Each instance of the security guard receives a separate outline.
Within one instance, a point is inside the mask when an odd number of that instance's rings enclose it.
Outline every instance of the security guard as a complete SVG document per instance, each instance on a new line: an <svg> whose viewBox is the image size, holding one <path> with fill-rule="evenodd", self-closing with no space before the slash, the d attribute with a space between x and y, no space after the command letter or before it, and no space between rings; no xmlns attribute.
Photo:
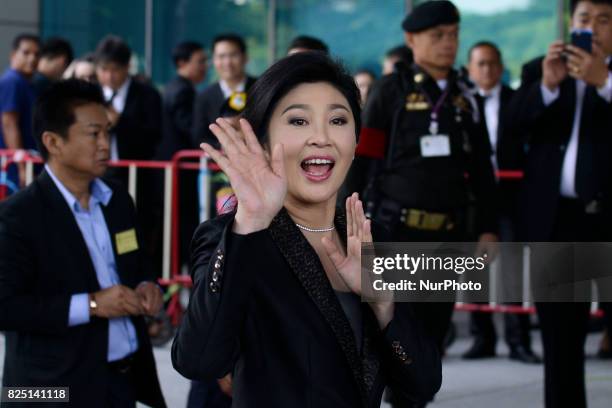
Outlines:
<svg viewBox="0 0 612 408"><path fill-rule="evenodd" d="M490 160L490 147L484 126L480 123L475 103L466 85L457 78L457 72L452 69L458 48L459 26L460 17L457 9L449 0L421 2L403 22L406 43L414 54L414 65L398 65L395 72L380 79L372 91L364 108L362 130L353 166L347 180L347 192L357 191L362 193L371 218L386 225L391 230L394 242L444 242L478 240L477 253L489 252L492 256L496 250L497 228L495 181ZM423 323L437 340L442 353L444 340L450 323L453 307L451 303L414 304L416 312L421 314ZM474 208L475 219L473 223L468 222L468 204ZM468 234L468 224L474 226L473 236Z"/></svg>

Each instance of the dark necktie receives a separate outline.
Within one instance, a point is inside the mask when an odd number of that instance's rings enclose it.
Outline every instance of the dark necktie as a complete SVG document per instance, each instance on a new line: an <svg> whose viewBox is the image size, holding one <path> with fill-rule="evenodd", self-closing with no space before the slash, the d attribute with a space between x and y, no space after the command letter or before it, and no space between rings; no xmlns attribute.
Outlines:
<svg viewBox="0 0 612 408"><path fill-rule="evenodd" d="M475 97L480 116L485 129L488 132L485 107L486 101L489 96L484 96L479 93L475 93Z"/></svg>
<svg viewBox="0 0 612 408"><path fill-rule="evenodd" d="M113 101L117 95L118 92L115 89L112 93L111 97L108 99L107 104L109 107L113 107L112 106Z"/></svg>
<svg viewBox="0 0 612 408"><path fill-rule="evenodd" d="M582 107L580 127L578 131L578 144L575 173L575 190L578 196L583 199L588 200L592 199L593 192L592 189L596 183L592 182L595 175L593 173L593 133L599 131L590 126L593 119L591 116L595 108L595 103L598 97L596 88L592 86L587 86L584 93L584 97Z"/></svg>

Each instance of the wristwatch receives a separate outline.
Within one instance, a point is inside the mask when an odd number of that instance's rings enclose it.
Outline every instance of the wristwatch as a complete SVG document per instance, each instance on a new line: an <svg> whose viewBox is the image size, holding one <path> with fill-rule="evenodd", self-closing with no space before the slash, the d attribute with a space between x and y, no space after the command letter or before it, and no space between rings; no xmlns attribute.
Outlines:
<svg viewBox="0 0 612 408"><path fill-rule="evenodd" d="M94 316L96 315L97 307L98 307L97 303L95 299L95 295L92 293L90 294L89 295L89 308L90 316Z"/></svg>

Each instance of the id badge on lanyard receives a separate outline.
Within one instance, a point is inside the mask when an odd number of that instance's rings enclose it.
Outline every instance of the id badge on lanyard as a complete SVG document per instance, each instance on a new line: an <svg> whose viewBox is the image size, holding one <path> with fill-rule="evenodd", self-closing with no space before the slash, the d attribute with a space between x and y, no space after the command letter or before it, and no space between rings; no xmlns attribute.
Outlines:
<svg viewBox="0 0 612 408"><path fill-rule="evenodd" d="M439 129L438 118L438 113L444 101L449 93L448 86L443 94L439 98L435 105L430 102L433 107L432 108L429 130L430 134L422 136L420 139L420 144L421 156L426 158L435 157L443 157L450 156L451 152L449 135L445 134L438 134ZM425 96L429 99L428 95Z"/></svg>

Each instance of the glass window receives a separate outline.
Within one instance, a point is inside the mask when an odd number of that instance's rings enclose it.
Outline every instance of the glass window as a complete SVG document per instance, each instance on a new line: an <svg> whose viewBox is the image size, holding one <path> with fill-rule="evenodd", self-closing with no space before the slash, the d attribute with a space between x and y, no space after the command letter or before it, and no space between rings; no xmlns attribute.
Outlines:
<svg viewBox="0 0 612 408"><path fill-rule="evenodd" d="M497 0L488 2L480 0L455 0L454 2L460 10L461 16L460 49L457 60L458 65L466 63L469 48L478 41L485 40L494 42L501 49L506 69L512 81L520 79L520 71L523 64L538 56L545 54L549 44L557 38L557 0Z"/></svg>
<svg viewBox="0 0 612 408"><path fill-rule="evenodd" d="M298 35L309 35L322 39L329 47L331 53L342 58L350 69L368 68L379 74L382 58L387 50L403 43L403 34L401 25L405 12L405 0L397 0L377 2L369 0L303 0L297 1L277 0L277 57L284 56L291 40Z"/></svg>
<svg viewBox="0 0 612 408"><path fill-rule="evenodd" d="M40 24L42 37L60 36L70 41L77 57L95 50L98 42L105 36L112 33L120 36L128 43L132 50L136 67L140 72L144 72L145 15L144 0L137 1L115 0L46 0L40 2L41 12Z"/></svg>
<svg viewBox="0 0 612 408"><path fill-rule="evenodd" d="M155 0L153 10L154 17L153 62L153 75L156 82L165 83L173 77L175 71L171 57L171 52L174 46L183 40L193 40L202 42L209 53L212 41L215 36L222 33L233 32L244 36L247 45L249 60L247 71L252 75L258 75L267 68L267 0L187 0L177 1ZM210 57L207 78L207 83L215 81L216 77Z"/></svg>
<svg viewBox="0 0 612 408"><path fill-rule="evenodd" d="M234 32L244 36L247 43L249 55L248 71L255 76L267 68L267 0L187 0L177 1L153 0L153 31L152 76L155 83L159 85L164 84L170 80L174 74L174 68L171 56L172 49L178 43L184 40L201 41L208 50L213 38L218 34L226 32ZM135 59L137 72L144 72L145 60L144 56L145 44L145 14L146 0L45 0L41 5L41 31L43 38L55 35L64 37L72 43L77 56L94 50L99 40L109 33L118 35L125 39L132 49ZM216 79L211 63L208 73L208 83Z"/></svg>
<svg viewBox="0 0 612 408"><path fill-rule="evenodd" d="M388 0L383 3L366 0L276 0L276 58L284 57L288 45L295 36L302 34L318 37L327 43L332 53L342 58L350 69L367 68L379 73L382 59L386 50L403 43L403 33L400 26L405 14L406 0ZM268 65L267 21L270 0L185 0L177 1L153 0L153 43L152 70L153 80L158 84L164 84L175 74L170 51L179 42L185 40L201 41L208 50L215 35L225 32L235 32L244 36L249 50L248 72L258 76ZM557 37L557 0L499 0L488 2L480 0L455 0L462 14L460 49L457 64L465 64L469 47L479 40L489 40L498 44L504 56L507 68L513 79L518 79L522 64L546 51L547 45ZM144 72L145 24L145 0L46 0L41 3L41 32L44 37L59 35L71 40L77 56L93 50L100 39L109 32L122 36L133 49L139 72ZM216 77L211 63L206 83L214 81ZM414 0L415 5L424 0Z"/></svg>

